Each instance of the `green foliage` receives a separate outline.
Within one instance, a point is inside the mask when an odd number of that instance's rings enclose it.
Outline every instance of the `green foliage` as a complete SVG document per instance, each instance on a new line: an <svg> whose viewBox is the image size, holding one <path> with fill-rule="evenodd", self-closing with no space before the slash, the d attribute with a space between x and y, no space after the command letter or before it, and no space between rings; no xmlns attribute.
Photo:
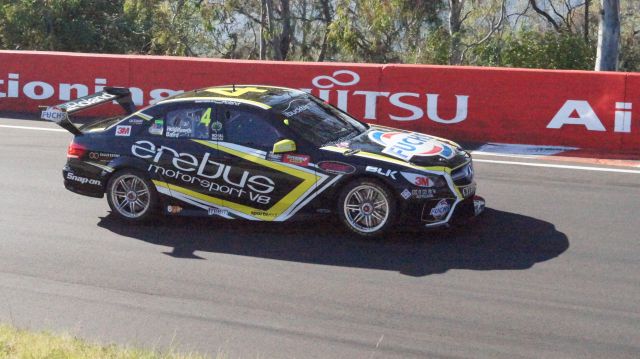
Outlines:
<svg viewBox="0 0 640 359"><path fill-rule="evenodd" d="M408 54L418 54L422 39L429 29L441 24L441 18L437 16L438 12L443 6L443 2L434 0L419 0L415 1L405 0L380 1L374 0L339 0L336 5L337 11L333 22L330 26L329 38L342 52L338 59L382 63L393 62L403 62Z"/></svg>
<svg viewBox="0 0 640 359"><path fill-rule="evenodd" d="M488 66L531 68L564 69L581 69L588 70L592 69L595 59L595 46L593 42L585 43L583 36L565 32L521 30L514 33L509 33L502 37L494 38L484 44L473 49L472 54L475 63Z"/></svg>
<svg viewBox="0 0 640 359"><path fill-rule="evenodd" d="M60 0L56 1L34 0L22 0L12 1L0 0L0 47L7 49L31 49L69 51L102 52L121 52L122 44L131 33L127 21L122 11L123 7L123 0L101 1L97 2L86 0Z"/></svg>
<svg viewBox="0 0 640 359"><path fill-rule="evenodd" d="M448 64L451 45L451 38L448 32L443 28L436 28L428 34L428 36L424 42L423 47L417 49L415 53L415 58L414 63L419 63L438 64L443 65Z"/></svg>
<svg viewBox="0 0 640 359"><path fill-rule="evenodd" d="M446 64L450 62L469 65L564 69L592 69L595 61L598 3L591 0L588 41L584 40L585 9L583 2L552 0L557 12L551 13L558 29L547 19L531 9L527 0L465 0L455 27L449 24L449 0L167 0L0 0L0 49L47 50L105 53L123 53L258 59L353 61L383 63L413 63ZM620 70L640 72L640 1L622 0ZM262 2L269 5L269 11L262 11Z"/></svg>

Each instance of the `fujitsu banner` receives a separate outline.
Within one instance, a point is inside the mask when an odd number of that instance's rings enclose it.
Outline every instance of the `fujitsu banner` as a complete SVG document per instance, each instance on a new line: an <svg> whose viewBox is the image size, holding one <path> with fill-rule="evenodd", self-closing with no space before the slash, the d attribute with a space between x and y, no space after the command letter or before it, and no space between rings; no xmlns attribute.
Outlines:
<svg viewBox="0 0 640 359"><path fill-rule="evenodd" d="M568 146L622 152L639 152L640 146L640 74L587 72L405 65L240 61L166 57L101 55L43 52L0 51L0 111L38 112L38 105L51 105L101 90L105 86L125 86L131 88L136 105L143 106L184 90L224 84L265 84L300 88L324 99L367 122L425 132L461 141L496 142Z"/></svg>

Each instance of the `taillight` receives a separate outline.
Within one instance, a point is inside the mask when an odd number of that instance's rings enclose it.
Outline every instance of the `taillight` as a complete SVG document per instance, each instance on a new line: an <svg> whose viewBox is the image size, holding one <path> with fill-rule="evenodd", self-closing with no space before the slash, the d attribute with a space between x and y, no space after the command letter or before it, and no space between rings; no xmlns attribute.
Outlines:
<svg viewBox="0 0 640 359"><path fill-rule="evenodd" d="M86 148L83 146L72 141L69 145L68 148L67 154L67 158L81 158L84 154L86 152Z"/></svg>

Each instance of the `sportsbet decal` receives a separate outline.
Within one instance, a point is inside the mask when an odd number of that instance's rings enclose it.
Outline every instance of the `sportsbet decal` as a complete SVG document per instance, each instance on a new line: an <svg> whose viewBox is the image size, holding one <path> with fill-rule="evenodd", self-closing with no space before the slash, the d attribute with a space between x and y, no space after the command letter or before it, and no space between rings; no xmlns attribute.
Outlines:
<svg viewBox="0 0 640 359"><path fill-rule="evenodd" d="M368 136L373 141L385 147L382 151L383 153L408 161L414 156L441 156L447 159L452 158L455 153L451 146L436 140L429 136L417 133L375 131L371 131Z"/></svg>

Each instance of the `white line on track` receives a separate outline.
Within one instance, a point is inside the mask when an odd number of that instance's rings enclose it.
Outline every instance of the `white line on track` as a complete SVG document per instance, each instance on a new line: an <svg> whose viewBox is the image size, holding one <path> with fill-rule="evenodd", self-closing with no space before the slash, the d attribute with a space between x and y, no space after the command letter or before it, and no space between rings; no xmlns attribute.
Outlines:
<svg viewBox="0 0 640 359"><path fill-rule="evenodd" d="M471 154L475 156L476 155L488 156L501 157L519 158L524 159L533 159L538 158L541 156L539 155L525 155L521 154L499 153L489 152L479 151L471 151Z"/></svg>
<svg viewBox="0 0 640 359"><path fill-rule="evenodd" d="M553 168L575 170L597 171L602 172L628 173L633 174L640 174L640 170L634 170L599 167L578 166L570 165L561 165L541 163L520 162L512 161L504 161L481 159L474 158L473 162L485 163L526 166L536 167ZM0 125L0 128L7 128L20 129L33 130L57 132L68 132L63 129L24 126L4 125ZM535 159L535 156L509 155L505 153L504 157L514 157L530 159ZM477 153L480 154L485 155L488 153ZM500 156L500 154L495 154L496 156Z"/></svg>
<svg viewBox="0 0 640 359"><path fill-rule="evenodd" d="M56 132L69 132L63 129L35 127L25 126L1 125L0 125L0 128L24 129L31 130L47 131Z"/></svg>
<svg viewBox="0 0 640 359"><path fill-rule="evenodd" d="M520 162L512 161L503 161L480 159L473 159L473 162L483 163L502 164L511 165L528 166L535 167L556 168L563 169L580 170L593 171L608 172L625 173L640 174L640 170L632 170L611 168L599 167L578 166L568 165L561 165L541 163Z"/></svg>

